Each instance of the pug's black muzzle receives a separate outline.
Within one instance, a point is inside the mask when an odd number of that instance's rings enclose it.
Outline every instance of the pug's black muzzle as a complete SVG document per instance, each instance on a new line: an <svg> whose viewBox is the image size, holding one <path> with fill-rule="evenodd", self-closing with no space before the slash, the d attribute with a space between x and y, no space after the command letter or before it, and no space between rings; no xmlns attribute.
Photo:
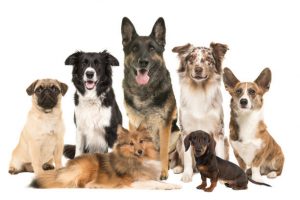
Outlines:
<svg viewBox="0 0 300 200"><path fill-rule="evenodd" d="M48 88L44 89L41 93L41 94L38 95L38 105L43 108L46 109L51 109L55 107L57 103L57 93L55 92L53 92L49 89Z"/></svg>

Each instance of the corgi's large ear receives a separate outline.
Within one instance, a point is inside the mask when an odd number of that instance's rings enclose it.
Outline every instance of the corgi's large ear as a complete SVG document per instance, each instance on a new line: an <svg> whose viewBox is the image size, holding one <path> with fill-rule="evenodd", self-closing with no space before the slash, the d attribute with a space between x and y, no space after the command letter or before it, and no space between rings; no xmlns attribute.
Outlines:
<svg viewBox="0 0 300 200"><path fill-rule="evenodd" d="M82 53L83 52L79 51L77 52L76 52L70 55L65 61L65 65L74 65L78 62L79 58L82 54Z"/></svg>
<svg viewBox="0 0 300 200"><path fill-rule="evenodd" d="M225 87L226 90L230 92L236 85L237 84L240 82L229 68L224 68L223 73L223 80Z"/></svg>
<svg viewBox="0 0 300 200"><path fill-rule="evenodd" d="M165 39L166 31L164 19L161 17L159 18L158 18L154 25L151 33L150 36L151 37L154 39L155 39L156 42L163 47L165 46L165 41L166 43Z"/></svg>
<svg viewBox="0 0 300 200"><path fill-rule="evenodd" d="M260 74L256 80L254 81L263 91L263 93L267 92L269 90L271 82L271 70L269 68L265 68Z"/></svg>
<svg viewBox="0 0 300 200"><path fill-rule="evenodd" d="M186 136L184 140L185 151L187 151L189 149L191 140L190 134Z"/></svg>
<svg viewBox="0 0 300 200"><path fill-rule="evenodd" d="M217 73L221 74L222 72L222 62L226 53L228 49L228 46L224 44L218 43L211 43L210 46L211 50L212 48L213 56L214 58L216 63L215 64L216 69Z"/></svg>
<svg viewBox="0 0 300 200"><path fill-rule="evenodd" d="M105 51L99 53L103 55L104 55L105 58L107 62L110 66L119 66L119 61L112 55L105 50Z"/></svg>
<svg viewBox="0 0 300 200"><path fill-rule="evenodd" d="M180 60L180 65L178 71L180 73L185 71L186 69L186 65L187 59L186 61L187 56L191 53L194 48L194 46L192 44L188 43L185 45L181 46L177 46L172 49L172 52L177 53L178 53L178 56Z"/></svg>
<svg viewBox="0 0 300 200"><path fill-rule="evenodd" d="M138 36L135 30L135 28L131 21L126 17L124 17L122 21L121 29L122 37L122 41L123 47L127 46L134 38Z"/></svg>
<svg viewBox="0 0 300 200"><path fill-rule="evenodd" d="M27 93L30 97L34 92L34 90L36 85L38 81L37 79L36 81L35 81L32 83L30 85L26 90Z"/></svg>

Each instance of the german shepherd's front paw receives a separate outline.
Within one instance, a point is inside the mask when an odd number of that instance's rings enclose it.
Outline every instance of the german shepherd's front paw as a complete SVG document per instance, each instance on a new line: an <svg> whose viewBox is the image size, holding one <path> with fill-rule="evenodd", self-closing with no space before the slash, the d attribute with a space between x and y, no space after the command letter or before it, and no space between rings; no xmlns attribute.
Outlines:
<svg viewBox="0 0 300 200"><path fill-rule="evenodd" d="M168 172L166 171L162 171L160 176L160 180L167 180L168 178Z"/></svg>

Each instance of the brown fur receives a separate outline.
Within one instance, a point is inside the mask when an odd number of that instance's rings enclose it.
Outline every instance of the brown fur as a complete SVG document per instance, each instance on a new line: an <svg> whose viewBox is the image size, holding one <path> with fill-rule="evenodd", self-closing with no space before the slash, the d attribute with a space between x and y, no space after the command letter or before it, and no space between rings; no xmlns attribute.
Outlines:
<svg viewBox="0 0 300 200"><path fill-rule="evenodd" d="M67 85L56 80L48 79L41 79L33 82L26 90L28 95L32 95L32 107L28 114L27 121L21 134L19 142L13 152L9 168L9 173L14 174L21 172L34 172L38 174L43 172L45 170L54 169L53 160L56 168L61 168L61 164L62 150L63 152L64 125L62 117L61 104L61 98L66 93L68 88ZM57 99L56 105L51 109L46 109L38 105L38 98L35 90L40 87L55 87L60 90Z"/></svg>
<svg viewBox="0 0 300 200"><path fill-rule="evenodd" d="M231 144L237 144L250 143L254 140L263 142L257 150L256 150L252 160L247 162L242 156L246 157L245 155L241 155L240 149L233 145L234 153L241 168L245 170L250 167L253 171L253 168L259 168L260 175L268 175L269 178L273 178L277 176L281 175L284 162L284 156L280 147L269 133L263 119L260 119L254 126L253 138L249 141L245 141L241 139L244 133L241 130L241 125L238 120L241 116L246 116L252 113L261 111L263 104L263 95L270 89L271 76L271 72L269 68L264 69L254 82L240 82L231 71L231 70L225 67L223 78L226 90L229 92L232 97L231 102L230 136ZM246 95L248 103L245 107L248 107L243 110L241 100ZM250 122L248 119L247 123L252 123L252 117ZM247 117L243 117L244 121L246 121ZM274 171L276 175L271 175Z"/></svg>
<svg viewBox="0 0 300 200"><path fill-rule="evenodd" d="M32 183L31 186L39 188L108 188L116 188L131 187L131 184L137 181L158 180L160 173L160 165L158 161L158 153L155 148L150 135L143 129L139 129L138 131L129 131L119 126L118 131L118 138L111 153L101 154L102 153L85 154L68 161L65 167L55 171L48 172L36 178Z"/></svg>

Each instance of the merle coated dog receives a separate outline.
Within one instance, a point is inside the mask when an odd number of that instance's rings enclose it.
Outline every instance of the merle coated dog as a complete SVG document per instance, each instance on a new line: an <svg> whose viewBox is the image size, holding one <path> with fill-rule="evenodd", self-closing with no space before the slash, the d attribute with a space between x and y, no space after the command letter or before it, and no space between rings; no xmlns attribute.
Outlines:
<svg viewBox="0 0 300 200"><path fill-rule="evenodd" d="M98 53L88 53L79 51L73 54L68 57L65 62L66 65L73 65L72 80L76 89L74 98L75 100L75 114L74 118L76 126L76 152L74 145L65 145L64 151L64 155L69 158L80 155L84 153L93 153L98 152L103 153L108 151L108 147L112 147L117 137L117 128L120 123L122 126L122 116L116 101L114 92L112 86L112 71L111 66L118 66L119 64L117 59L106 51Z"/></svg>
<svg viewBox="0 0 300 200"><path fill-rule="evenodd" d="M129 129L133 130L140 126L140 124L145 124L148 132L150 133L157 148L160 152L160 159L162 164L161 179L167 179L168 173L169 152L175 149L176 144L179 133L179 129L176 124L177 118L177 114L176 103L171 83L170 75L165 65L163 55L165 44L165 38L166 30L163 18L159 18L154 25L150 36L139 36L136 31L132 23L128 18L124 17L121 26L123 48L125 56L125 64L123 85L125 101L125 106L129 120Z"/></svg>

